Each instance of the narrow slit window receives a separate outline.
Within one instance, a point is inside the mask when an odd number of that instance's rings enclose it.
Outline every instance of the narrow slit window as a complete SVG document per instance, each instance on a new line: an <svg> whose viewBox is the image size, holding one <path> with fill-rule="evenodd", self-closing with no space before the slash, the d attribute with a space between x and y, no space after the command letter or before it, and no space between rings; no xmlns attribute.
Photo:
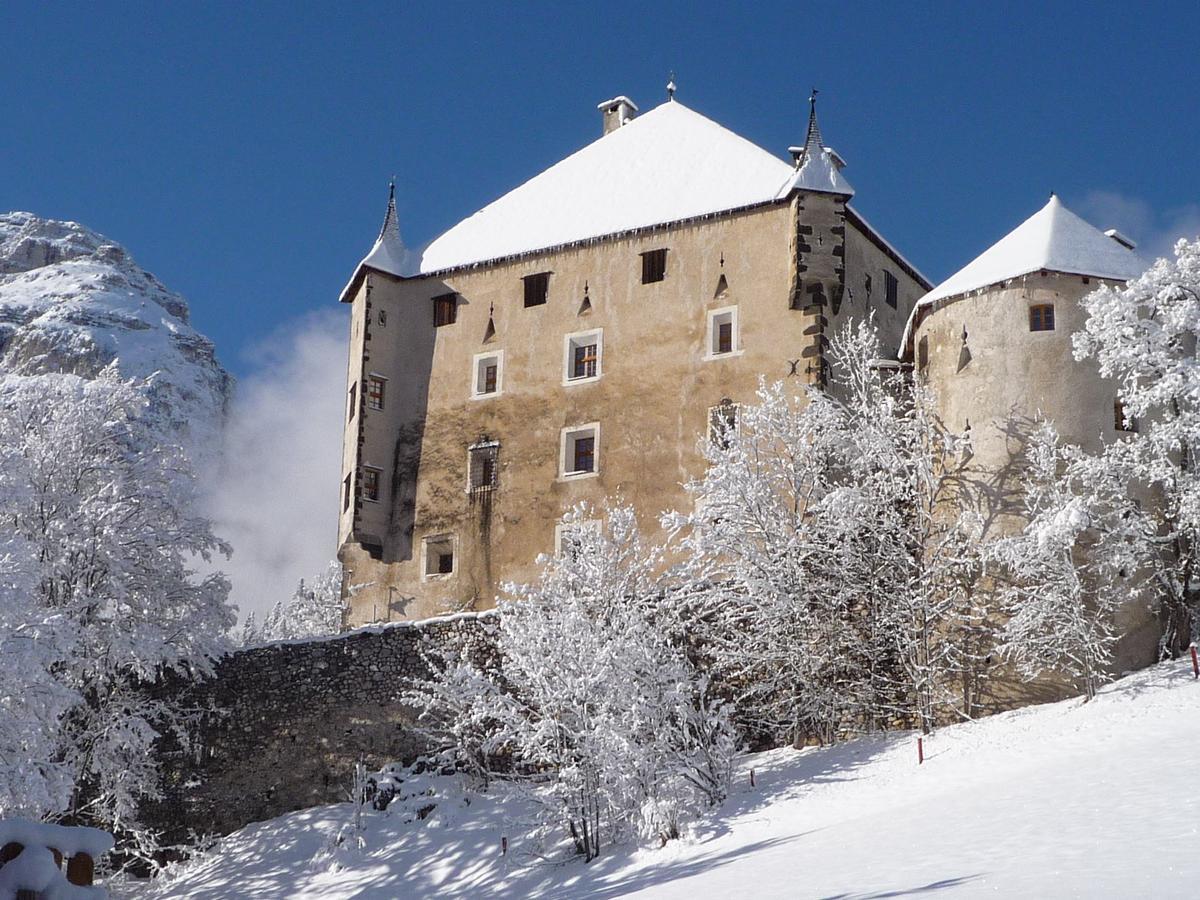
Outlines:
<svg viewBox="0 0 1200 900"><path fill-rule="evenodd" d="M348 474L344 479L343 504L343 512L348 511L351 504L352 476Z"/></svg>
<svg viewBox="0 0 1200 900"><path fill-rule="evenodd" d="M457 295L453 293L441 295L433 298L434 308L434 327L442 327L456 323Z"/></svg>
<svg viewBox="0 0 1200 900"><path fill-rule="evenodd" d="M524 291L524 306L528 308L545 304L548 298L548 288L550 272L544 272L523 277Z"/></svg>
<svg viewBox="0 0 1200 900"><path fill-rule="evenodd" d="M351 384L349 391L348 422L353 421L356 413L357 403L357 382Z"/></svg>
<svg viewBox="0 0 1200 900"><path fill-rule="evenodd" d="M1029 328L1031 332L1055 330L1054 304L1038 304L1029 307Z"/></svg>
<svg viewBox="0 0 1200 900"><path fill-rule="evenodd" d="M647 284L659 282L665 280L667 252L666 248L641 253L642 267L642 283Z"/></svg>
<svg viewBox="0 0 1200 900"><path fill-rule="evenodd" d="M898 304L898 280L892 272L884 270L885 290L885 300L890 307L897 308Z"/></svg>

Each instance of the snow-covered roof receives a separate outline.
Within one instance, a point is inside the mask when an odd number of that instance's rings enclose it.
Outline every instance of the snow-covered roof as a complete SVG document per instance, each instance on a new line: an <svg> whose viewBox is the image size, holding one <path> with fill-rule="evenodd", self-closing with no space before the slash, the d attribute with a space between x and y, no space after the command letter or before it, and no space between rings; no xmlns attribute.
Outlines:
<svg viewBox="0 0 1200 900"><path fill-rule="evenodd" d="M1145 261L1124 244L1099 230L1065 207L1056 195L1052 195L1046 205L970 263L937 286L915 305L905 329L901 347L906 347L919 310L941 300L964 294L1034 272L1048 271L1124 281L1137 277L1147 266Z"/></svg>
<svg viewBox="0 0 1200 900"><path fill-rule="evenodd" d="M1053 194L1044 207L962 269L940 284L920 302L927 303L961 294L1033 272L1044 270L1125 281L1137 276L1146 268L1145 262L1134 252L1113 238L1106 235L1066 208Z"/></svg>
<svg viewBox="0 0 1200 900"><path fill-rule="evenodd" d="M413 277L709 215L780 201L796 189L853 195L831 152L817 141L818 152L806 154L798 168L678 102L668 101L592 142L452 227L419 254L405 248L395 225L394 205L375 245L358 267L341 295L345 301L364 266L401 277Z"/></svg>

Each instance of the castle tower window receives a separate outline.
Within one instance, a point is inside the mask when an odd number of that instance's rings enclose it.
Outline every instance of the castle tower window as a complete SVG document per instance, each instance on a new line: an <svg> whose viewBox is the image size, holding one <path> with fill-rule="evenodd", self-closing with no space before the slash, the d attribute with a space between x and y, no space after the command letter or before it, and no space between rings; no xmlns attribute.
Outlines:
<svg viewBox="0 0 1200 900"><path fill-rule="evenodd" d="M918 343L918 372L923 374L927 371L929 363L929 343L928 336L923 336Z"/></svg>
<svg viewBox="0 0 1200 900"><path fill-rule="evenodd" d="M369 409L380 410L384 409L385 396L386 378L376 375L371 375L368 380L367 385L367 405Z"/></svg>
<svg viewBox="0 0 1200 900"><path fill-rule="evenodd" d="M357 402L357 390L358 384L355 382L351 384L349 391L348 414L347 422L352 422L356 414Z"/></svg>
<svg viewBox="0 0 1200 900"><path fill-rule="evenodd" d="M523 277L524 291L524 304L525 308L546 304L548 297L548 285L551 272L544 272Z"/></svg>
<svg viewBox="0 0 1200 900"><path fill-rule="evenodd" d="M424 551L422 555L424 578L438 578L450 576L455 573L456 553L456 539L454 535L445 534L424 538Z"/></svg>
<svg viewBox="0 0 1200 900"><path fill-rule="evenodd" d="M364 467L363 472L363 491L364 499L368 501L375 502L379 501L381 470L370 467Z"/></svg>
<svg viewBox="0 0 1200 900"><path fill-rule="evenodd" d="M708 313L708 342L706 358L714 358L724 356L733 355L738 352L738 324L737 307L728 307L723 309L713 310Z"/></svg>
<svg viewBox="0 0 1200 900"><path fill-rule="evenodd" d="M1055 330L1054 304L1038 304L1029 307L1029 328L1031 332Z"/></svg>
<svg viewBox="0 0 1200 900"><path fill-rule="evenodd" d="M647 284L659 282L665 280L666 268L667 248L644 252L640 254L642 263L642 283Z"/></svg>
<svg viewBox="0 0 1200 900"><path fill-rule="evenodd" d="M482 441L468 448L468 489L472 492L490 491L498 487L498 459L499 443L495 441Z"/></svg>
<svg viewBox="0 0 1200 900"><path fill-rule="evenodd" d="M709 441L711 445L724 449L728 449L738 428L738 405L728 398L723 398L719 405L709 408Z"/></svg>
<svg viewBox="0 0 1200 900"><path fill-rule="evenodd" d="M439 327L454 324L456 320L457 297L456 293L448 293L433 298L434 308L434 326Z"/></svg>
<svg viewBox="0 0 1200 900"><path fill-rule="evenodd" d="M561 477L566 479L593 476L598 472L599 423L590 423L586 425L564 428L562 432L560 455L560 465Z"/></svg>
<svg viewBox="0 0 1200 900"><path fill-rule="evenodd" d="M349 473L344 479L343 488L343 512L348 511L350 507L351 501L352 477Z"/></svg>
<svg viewBox="0 0 1200 900"><path fill-rule="evenodd" d="M598 518L578 521L559 523L555 528L555 555L562 557L571 557L578 553L582 543L588 534L599 534L601 530L601 522Z"/></svg>
<svg viewBox="0 0 1200 900"><path fill-rule="evenodd" d="M898 280L892 272L884 270L885 290L885 299L888 305L894 309L898 306Z"/></svg>
<svg viewBox="0 0 1200 900"><path fill-rule="evenodd" d="M474 355L472 363L470 396L474 399L478 399L496 396L502 392L503 386L503 364L504 354L503 350L496 350Z"/></svg>
<svg viewBox="0 0 1200 900"><path fill-rule="evenodd" d="M1114 427L1117 432L1136 433L1139 431L1138 422L1135 417L1127 415L1124 404L1119 397L1114 399Z"/></svg>
<svg viewBox="0 0 1200 900"><path fill-rule="evenodd" d="M564 363L564 385L597 380L602 374L603 331L598 329L585 332L572 333L565 336L564 343L565 358Z"/></svg>

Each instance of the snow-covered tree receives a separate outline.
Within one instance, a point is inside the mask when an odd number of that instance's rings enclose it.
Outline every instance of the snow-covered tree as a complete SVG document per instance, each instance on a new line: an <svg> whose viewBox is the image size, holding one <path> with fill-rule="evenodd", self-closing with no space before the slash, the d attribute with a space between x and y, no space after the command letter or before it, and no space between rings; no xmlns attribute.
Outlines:
<svg viewBox="0 0 1200 900"><path fill-rule="evenodd" d="M1035 428L1025 449L1026 473L1023 484L1025 526L1020 533L989 544L989 557L1003 583L1003 609L1009 618L1001 634L1001 651L1027 679L1037 678L1049 672L1073 678L1091 700L1100 685L1110 677L1109 665L1118 635L1115 617L1122 605L1137 600L1143 586L1145 566L1155 539L1154 525L1128 490L1127 477L1104 456L1089 456L1073 445L1062 444L1053 426L1043 421Z"/></svg>
<svg viewBox="0 0 1200 900"><path fill-rule="evenodd" d="M212 534L208 521L193 514L191 475L182 451L159 444L143 416L146 406L144 385L121 381L112 366L93 381L63 374L16 380L0 386L0 519L27 574L28 593L8 592L3 634L5 665L47 666L57 689L70 694L70 708L56 716L54 704L38 706L25 729L51 729L56 773L46 781L41 815L63 813L92 818L149 840L135 822L139 799L157 794L155 762L150 747L163 728L178 728L182 713L138 690L135 681L155 681L167 669L206 670L211 657L224 647L224 634L233 622L226 580L219 573L199 578L190 566L228 548ZM67 797L57 786L63 772L70 786ZM11 598L25 596L23 607Z"/></svg>
<svg viewBox="0 0 1200 900"><path fill-rule="evenodd" d="M1138 432L1107 450L1110 468L1123 468L1131 485L1154 490L1158 497L1147 509L1155 516L1160 538L1152 565L1166 627L1161 646L1163 655L1178 655L1193 637L1197 624L1197 554L1200 550L1200 362L1197 351L1200 334L1200 241L1181 240L1175 245L1174 259L1160 259L1145 274L1121 287L1103 286L1082 300L1089 315L1084 330L1074 335L1076 358L1096 358L1101 374L1116 381L1126 428Z"/></svg>
<svg viewBox="0 0 1200 900"><path fill-rule="evenodd" d="M322 573L309 582L301 581L288 602L278 601L264 619L260 627L255 627L252 614L243 625L242 644L266 641L308 638L339 633L342 627L343 613L342 589L343 569L339 562L333 560Z"/></svg>
<svg viewBox="0 0 1200 900"><path fill-rule="evenodd" d="M778 737L831 739L839 730L861 723L879 723L900 707L928 728L939 706L950 702L945 686L976 657L969 636L983 625L970 587L975 575L973 522L957 502L961 439L942 428L925 387L907 383L896 370L880 363L878 339L870 322L837 333L830 346L833 376L829 390L809 389L794 395L781 383L760 386L757 403L740 407L736 425L701 446L709 465L703 477L689 485L695 511L667 516L698 587L682 595L696 623L698 642L714 671L738 693L740 715Z"/></svg>
<svg viewBox="0 0 1200 900"><path fill-rule="evenodd" d="M695 671L683 647L670 637L676 629L658 619L665 614L657 574L661 567L661 551L643 544L631 508L609 508L604 528L586 527L591 512L581 507L564 518L567 550L557 557L542 559L543 573L534 585L507 587L510 597L499 605L497 673L490 674L459 656L416 693L427 722L437 722L444 737L478 748L469 762L501 757L512 761L506 776L528 785L541 810L543 827L564 828L587 861L630 830L665 840L678 834L679 824L697 809L719 802L726 793L734 742L725 706L709 695L707 681Z"/></svg>

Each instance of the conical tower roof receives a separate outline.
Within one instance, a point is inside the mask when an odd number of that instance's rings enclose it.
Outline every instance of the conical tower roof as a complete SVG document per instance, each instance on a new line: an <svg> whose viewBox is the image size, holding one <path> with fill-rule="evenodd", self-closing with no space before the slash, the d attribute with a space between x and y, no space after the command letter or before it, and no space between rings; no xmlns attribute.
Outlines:
<svg viewBox="0 0 1200 900"><path fill-rule="evenodd" d="M810 112L805 144L797 159L795 173L779 192L779 197L784 197L796 190L838 194L850 197L856 192L844 177L830 150L824 147L815 109L816 92L815 88L810 97Z"/></svg>
<svg viewBox="0 0 1200 900"><path fill-rule="evenodd" d="M352 287L358 279L364 267L373 269L397 276L407 275L418 262L414 255L405 246L400 233L395 198L395 182L389 184L389 196L385 218L378 237L372 248L356 267L353 275L342 292L342 301L346 301Z"/></svg>
<svg viewBox="0 0 1200 900"><path fill-rule="evenodd" d="M1056 195L1051 195L1049 202L1040 210L966 266L940 284L920 301L921 305L962 294L1027 274L1044 270L1124 281L1130 280L1146 269L1146 262L1129 248L1099 230L1065 207Z"/></svg>

